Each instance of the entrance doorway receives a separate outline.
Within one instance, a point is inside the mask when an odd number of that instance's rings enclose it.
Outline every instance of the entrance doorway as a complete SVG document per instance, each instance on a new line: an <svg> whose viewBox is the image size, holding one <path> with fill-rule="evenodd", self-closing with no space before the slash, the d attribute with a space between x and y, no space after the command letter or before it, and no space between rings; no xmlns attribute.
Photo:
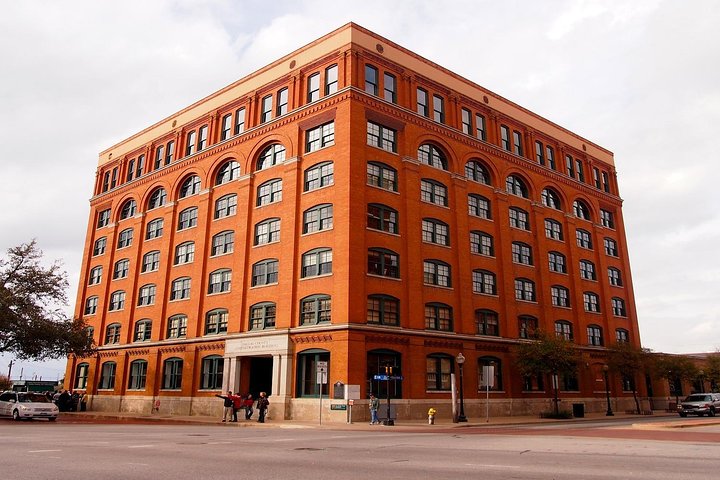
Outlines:
<svg viewBox="0 0 720 480"><path fill-rule="evenodd" d="M260 392L266 392L269 397L272 393L272 385L273 363L272 357L251 357L250 362L249 393L253 395L253 398L258 398Z"/></svg>

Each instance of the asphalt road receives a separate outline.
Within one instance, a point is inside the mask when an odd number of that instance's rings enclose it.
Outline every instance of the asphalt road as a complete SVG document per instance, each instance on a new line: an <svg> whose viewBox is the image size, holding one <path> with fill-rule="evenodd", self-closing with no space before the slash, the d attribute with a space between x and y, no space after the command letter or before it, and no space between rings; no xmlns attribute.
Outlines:
<svg viewBox="0 0 720 480"><path fill-rule="evenodd" d="M486 429L472 428L432 432L397 430L386 427L358 430L266 427L240 428L224 425L110 424L51 423L42 421L18 422L2 419L0 423L0 470L6 478L33 479L222 479L403 479L572 479L714 479L720 469L720 442L624 438L629 425L588 425L584 428L563 429L550 425ZM691 433L717 435L717 427L695 427ZM615 430L620 435L588 436L583 433L595 430Z"/></svg>

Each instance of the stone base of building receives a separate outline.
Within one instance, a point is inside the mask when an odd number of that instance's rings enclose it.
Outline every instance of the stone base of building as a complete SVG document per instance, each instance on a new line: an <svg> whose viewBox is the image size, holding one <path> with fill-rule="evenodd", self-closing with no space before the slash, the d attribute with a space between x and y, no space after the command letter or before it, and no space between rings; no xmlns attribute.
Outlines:
<svg viewBox="0 0 720 480"><path fill-rule="evenodd" d="M94 395L88 403L88 410L96 411L187 416L222 416L222 400L212 397L195 398L189 397L114 396L104 395ZM311 398L283 398L271 396L267 419L332 423L361 422L369 421L370 417L367 400L356 400L351 407L346 400L339 400ZM548 398L522 399L491 399L487 402L481 399L464 400L464 415L469 419L483 419L489 417L538 416L544 413L553 411L553 398ZM426 399L420 400L400 399L391 401L391 416L398 420L427 420L427 410L432 407L437 410L436 419L452 418L452 404L447 398L437 401ZM603 398L560 399L559 411L573 412L573 404L581 404L584 414L607 412L607 401ZM611 398L611 409L615 412L622 413L635 410L635 403L632 397ZM382 398L379 413L381 419L387 417L387 403ZM650 411L647 399L641 401L641 411Z"/></svg>

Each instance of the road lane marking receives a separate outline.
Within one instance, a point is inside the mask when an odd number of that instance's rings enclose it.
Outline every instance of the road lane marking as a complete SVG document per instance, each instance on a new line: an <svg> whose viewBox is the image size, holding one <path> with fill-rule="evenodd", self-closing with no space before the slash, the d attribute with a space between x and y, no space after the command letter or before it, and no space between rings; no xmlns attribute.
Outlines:
<svg viewBox="0 0 720 480"><path fill-rule="evenodd" d="M32 450L27 452L30 453L38 453L55 452L60 452L63 450L59 449L47 449L45 450Z"/></svg>

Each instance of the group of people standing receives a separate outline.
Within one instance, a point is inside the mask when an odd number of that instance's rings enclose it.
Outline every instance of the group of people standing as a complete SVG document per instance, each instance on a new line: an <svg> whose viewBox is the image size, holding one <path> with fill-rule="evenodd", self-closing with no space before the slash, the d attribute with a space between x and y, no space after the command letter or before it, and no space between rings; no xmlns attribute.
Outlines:
<svg viewBox="0 0 720 480"><path fill-rule="evenodd" d="M269 403L266 392L260 392L259 397L256 402L251 394L244 395L234 395L232 391L228 391L226 395L215 395L223 400L223 413L222 422L238 422L238 411L244 410L245 420L250 420L254 412L254 406L256 406L258 413L258 423L264 423L267 410Z"/></svg>

